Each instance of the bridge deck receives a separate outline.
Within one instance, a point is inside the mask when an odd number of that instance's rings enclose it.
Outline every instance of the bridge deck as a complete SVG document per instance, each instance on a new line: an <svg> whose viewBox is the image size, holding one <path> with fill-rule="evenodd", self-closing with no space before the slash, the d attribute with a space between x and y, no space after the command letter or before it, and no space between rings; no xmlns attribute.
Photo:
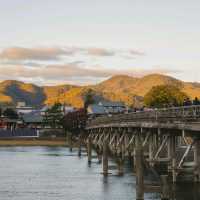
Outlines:
<svg viewBox="0 0 200 200"><path fill-rule="evenodd" d="M135 112L126 114L122 114L110 116L99 117L88 122L86 129L90 129L108 127L133 127L156 128L160 128L184 130L193 131L200 131L200 106L188 106L186 107L179 107L160 109L148 110L150 111Z"/></svg>

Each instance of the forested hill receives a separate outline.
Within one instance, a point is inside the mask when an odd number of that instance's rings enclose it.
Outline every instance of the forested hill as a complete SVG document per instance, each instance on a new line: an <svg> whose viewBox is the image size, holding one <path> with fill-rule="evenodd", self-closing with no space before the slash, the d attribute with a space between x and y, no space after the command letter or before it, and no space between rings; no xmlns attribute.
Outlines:
<svg viewBox="0 0 200 200"><path fill-rule="evenodd" d="M122 101L129 105L131 105L135 99L134 96L142 98L153 86L168 84L176 85L183 91L188 94L192 98L196 97L194 96L200 97L200 83L194 83L184 82L168 76L157 74L151 74L153 75L148 75L141 78L136 78L124 75L115 76L107 80L96 85L88 86L63 85L55 86L48 86L40 87L36 85L21 82L12 80L4 81L0 83L0 103L4 103L15 104L19 101L25 101L29 105L35 105L52 104L57 101L66 102L64 103L70 104L76 107L83 107L83 99L84 95L90 87L95 93L95 99L105 99L115 101Z"/></svg>

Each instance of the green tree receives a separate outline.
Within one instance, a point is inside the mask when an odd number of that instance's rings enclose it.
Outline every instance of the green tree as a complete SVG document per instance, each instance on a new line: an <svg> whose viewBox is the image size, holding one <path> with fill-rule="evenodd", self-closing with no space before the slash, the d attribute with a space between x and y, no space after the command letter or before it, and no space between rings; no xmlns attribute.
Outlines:
<svg viewBox="0 0 200 200"><path fill-rule="evenodd" d="M8 108L4 110L3 113L4 116L9 118L12 119L18 119L18 115L16 111L11 108Z"/></svg>
<svg viewBox="0 0 200 200"><path fill-rule="evenodd" d="M53 128L61 127L62 123L62 121L64 114L63 116L62 104L58 103L55 103L53 106L46 111L44 119L44 123L48 125Z"/></svg>
<svg viewBox="0 0 200 200"><path fill-rule="evenodd" d="M86 111L89 105L94 103L95 102L94 99L94 91L92 89L88 89L85 94L84 97L84 108Z"/></svg>
<svg viewBox="0 0 200 200"><path fill-rule="evenodd" d="M145 96L144 99L144 103L146 106L153 107L157 107L159 108L169 106L178 106L183 105L183 102L188 96L177 87L172 85L159 85L161 86L156 86L151 89Z"/></svg>

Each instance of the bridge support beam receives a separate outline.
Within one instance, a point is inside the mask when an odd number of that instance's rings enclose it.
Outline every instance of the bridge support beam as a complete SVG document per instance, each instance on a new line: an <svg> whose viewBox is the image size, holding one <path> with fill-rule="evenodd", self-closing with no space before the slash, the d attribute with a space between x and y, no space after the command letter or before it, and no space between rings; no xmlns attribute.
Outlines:
<svg viewBox="0 0 200 200"><path fill-rule="evenodd" d="M139 133L136 133L136 141L135 158L136 175L136 200L144 200L144 176L143 171L144 173L143 160L143 150L141 140Z"/></svg>
<svg viewBox="0 0 200 200"><path fill-rule="evenodd" d="M82 145L82 134L80 134L78 140L78 156L81 157Z"/></svg>
<svg viewBox="0 0 200 200"><path fill-rule="evenodd" d="M103 144L103 175L106 176L108 175L108 141L105 137Z"/></svg>
<svg viewBox="0 0 200 200"><path fill-rule="evenodd" d="M176 167L177 167L176 164L176 137L177 136L173 135L169 137L168 144L168 157L170 160L170 167L169 165L170 170L172 173L172 182L175 183L176 181L177 176Z"/></svg>
<svg viewBox="0 0 200 200"><path fill-rule="evenodd" d="M97 156L97 158L100 165L102 162L102 156L100 148L97 146L96 150Z"/></svg>
<svg viewBox="0 0 200 200"><path fill-rule="evenodd" d="M118 168L118 175L121 176L124 174L124 170L123 166L124 168L123 163L123 159L121 155L120 156L117 162Z"/></svg>
<svg viewBox="0 0 200 200"><path fill-rule="evenodd" d="M196 182L200 182L200 139L198 139L200 138L196 139L194 149L194 161L195 165L194 176L194 181Z"/></svg>
<svg viewBox="0 0 200 200"><path fill-rule="evenodd" d="M169 200L170 198L169 192L170 194L168 179L168 175L162 175L160 176L161 180L161 200Z"/></svg>
<svg viewBox="0 0 200 200"><path fill-rule="evenodd" d="M73 147L72 134L73 133L68 132L68 134L66 135L68 135L67 139L68 141L68 145L71 152L72 152Z"/></svg>
<svg viewBox="0 0 200 200"><path fill-rule="evenodd" d="M154 136L151 132L150 134L149 139L149 162L150 166L153 166L154 162L153 161L154 156L155 144L155 140L154 142L155 138Z"/></svg>
<svg viewBox="0 0 200 200"><path fill-rule="evenodd" d="M91 164L92 156L92 141L91 136L88 137L87 146L88 160L88 164Z"/></svg>

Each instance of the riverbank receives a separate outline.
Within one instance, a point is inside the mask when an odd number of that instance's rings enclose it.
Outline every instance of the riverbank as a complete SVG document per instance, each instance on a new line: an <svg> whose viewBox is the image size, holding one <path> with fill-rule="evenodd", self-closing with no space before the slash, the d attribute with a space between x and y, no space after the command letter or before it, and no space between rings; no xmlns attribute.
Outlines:
<svg viewBox="0 0 200 200"><path fill-rule="evenodd" d="M67 143L66 138L11 138L13 139L9 138L10 139L4 138L6 139L0 139L0 147L3 146L56 146L68 146Z"/></svg>

